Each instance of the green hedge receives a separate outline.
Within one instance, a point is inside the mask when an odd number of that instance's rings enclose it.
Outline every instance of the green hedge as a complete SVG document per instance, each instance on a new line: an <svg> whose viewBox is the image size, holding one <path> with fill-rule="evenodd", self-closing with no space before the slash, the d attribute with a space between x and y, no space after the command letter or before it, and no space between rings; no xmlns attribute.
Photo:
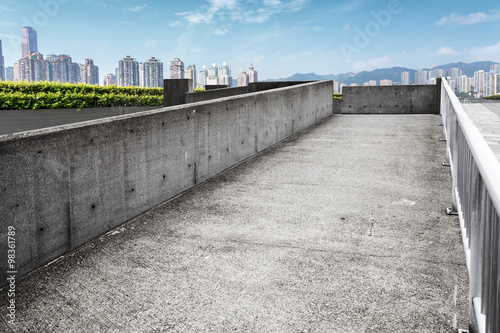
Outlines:
<svg viewBox="0 0 500 333"><path fill-rule="evenodd" d="M334 101L335 99L342 100L342 94L340 93L334 93L333 96Z"/></svg>
<svg viewBox="0 0 500 333"><path fill-rule="evenodd" d="M484 99L500 99L500 95L494 95L490 96L486 96L482 98Z"/></svg>
<svg viewBox="0 0 500 333"><path fill-rule="evenodd" d="M64 84L52 82L38 82L34 83L22 82L6 82L0 81L0 109L39 109L72 108L100 107L121 106L159 106L163 105L163 88L157 88L125 87L107 86L102 86L83 84Z"/></svg>

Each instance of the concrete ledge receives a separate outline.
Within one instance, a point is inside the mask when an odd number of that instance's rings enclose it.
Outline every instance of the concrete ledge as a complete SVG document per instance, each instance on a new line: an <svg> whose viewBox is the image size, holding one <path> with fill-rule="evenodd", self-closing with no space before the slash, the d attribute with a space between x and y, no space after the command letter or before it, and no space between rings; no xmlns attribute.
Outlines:
<svg viewBox="0 0 500 333"><path fill-rule="evenodd" d="M116 107L84 108L80 109L73 108L71 109L49 109L27 110L0 110L0 135L9 134L68 124L109 117L126 114L151 110L161 108L160 106L126 107L118 106Z"/></svg>
<svg viewBox="0 0 500 333"><path fill-rule="evenodd" d="M343 87L342 93L341 114L435 114L439 107L439 102L437 98L437 90L436 85L409 85L405 86L377 86Z"/></svg>
<svg viewBox="0 0 500 333"><path fill-rule="evenodd" d="M10 135L0 136L1 171L0 176L0 237L7 240L7 226L13 226L16 231L16 268L19 276L31 271L178 194L332 114L332 81L322 81L265 91L119 116ZM0 264L0 280L5 284L8 261L4 260ZM0 242L0 253L7 253L7 242Z"/></svg>

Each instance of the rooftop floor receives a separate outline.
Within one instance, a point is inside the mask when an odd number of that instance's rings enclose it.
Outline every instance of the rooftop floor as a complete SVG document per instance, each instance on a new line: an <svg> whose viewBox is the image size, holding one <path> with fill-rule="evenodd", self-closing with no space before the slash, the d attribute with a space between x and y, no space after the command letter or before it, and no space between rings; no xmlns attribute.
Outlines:
<svg viewBox="0 0 500 333"><path fill-rule="evenodd" d="M468 326L468 276L457 217L446 215L445 210L451 203L451 171L440 163L445 160L445 143L439 140L442 136L439 116L429 115L336 115L323 121L110 232L46 267L34 272L18 282L16 300L17 332L272 332L449 332ZM0 332L6 329L6 315L0 316ZM7 298L2 291L0 303L5 310Z"/></svg>

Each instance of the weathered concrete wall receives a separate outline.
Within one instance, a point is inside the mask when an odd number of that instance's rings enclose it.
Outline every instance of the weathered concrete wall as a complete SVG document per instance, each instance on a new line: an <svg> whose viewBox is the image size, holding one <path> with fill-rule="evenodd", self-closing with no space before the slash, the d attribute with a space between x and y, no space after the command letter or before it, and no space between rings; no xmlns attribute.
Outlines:
<svg viewBox="0 0 500 333"><path fill-rule="evenodd" d="M248 93L248 89L245 85L245 87L237 87L229 88L213 89L200 92L191 92L185 94L185 103L192 103L197 102L206 101L219 98L234 96Z"/></svg>
<svg viewBox="0 0 500 333"><path fill-rule="evenodd" d="M373 86L343 87L342 93L341 114L438 114L437 94L436 85L407 85L405 86Z"/></svg>
<svg viewBox="0 0 500 333"><path fill-rule="evenodd" d="M332 81L325 81L266 91L172 107L5 136L0 136L0 238L7 240L7 226L16 228L16 270L22 275L161 203L297 132L332 114ZM1 241L0 282L4 285L7 271L7 242Z"/></svg>
<svg viewBox="0 0 500 333"><path fill-rule="evenodd" d="M146 106L142 107L111 107L72 109L49 109L27 110L0 110L0 135L9 134L62 125L115 116L119 115L128 114L161 108L160 106Z"/></svg>

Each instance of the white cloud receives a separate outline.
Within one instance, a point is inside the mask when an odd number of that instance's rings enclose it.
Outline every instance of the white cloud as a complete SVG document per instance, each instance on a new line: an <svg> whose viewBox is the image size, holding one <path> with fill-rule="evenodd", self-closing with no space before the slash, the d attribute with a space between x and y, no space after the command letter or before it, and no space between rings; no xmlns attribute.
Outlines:
<svg viewBox="0 0 500 333"><path fill-rule="evenodd" d="M500 40L499 42L493 45L486 46L480 47L474 47L469 51L467 55L469 60L472 61L481 61L488 60L498 62L500 62Z"/></svg>
<svg viewBox="0 0 500 333"><path fill-rule="evenodd" d="M157 40L153 40L149 39L144 42L143 43L144 47L147 48L151 48L157 45Z"/></svg>
<svg viewBox="0 0 500 333"><path fill-rule="evenodd" d="M213 33L216 35L223 35L229 32L229 28L226 26L225 26L215 29Z"/></svg>
<svg viewBox="0 0 500 333"><path fill-rule="evenodd" d="M129 7L122 10L125 12L133 12L137 13L143 11L148 6L145 4L141 5L137 5L132 7Z"/></svg>
<svg viewBox="0 0 500 333"><path fill-rule="evenodd" d="M15 10L9 7L4 5L0 5L0 12L10 11L14 11Z"/></svg>
<svg viewBox="0 0 500 333"><path fill-rule="evenodd" d="M384 68L391 67L395 66L396 62L403 56L404 56L405 52L401 53L401 54L394 58L388 56L384 56L370 59L366 61L355 61L351 64L351 68L353 72L357 72L376 69L377 68Z"/></svg>
<svg viewBox="0 0 500 333"><path fill-rule="evenodd" d="M284 12L296 12L301 10L310 0L268 0L254 1L232 0L207 0L208 4L201 7L195 11L182 12L175 14L184 18L189 24L212 23L216 20L227 21L228 19L234 21L241 21L251 23L262 23L270 20L272 16Z"/></svg>
<svg viewBox="0 0 500 333"><path fill-rule="evenodd" d="M461 59L472 62L477 61L500 61L500 40L498 43L491 45L476 47L470 48L472 49L456 50L448 46L438 48L438 50L432 55L433 57L440 56L456 57L460 56L460 60Z"/></svg>
<svg viewBox="0 0 500 333"><path fill-rule="evenodd" d="M487 13L483 12L472 13L465 16L454 12L447 16L442 18L435 23L440 26L445 25L459 25L457 26L469 25L486 22L490 22L495 21L500 19L500 10L494 9Z"/></svg>
<svg viewBox="0 0 500 333"><path fill-rule="evenodd" d="M0 27L4 27L5 28L9 27L13 27L17 25L16 23L9 21L5 20L1 20L3 21L0 21Z"/></svg>
<svg viewBox="0 0 500 333"><path fill-rule="evenodd" d="M464 53L468 51L466 49L464 50L458 51L453 49L453 48L445 46L446 47L439 47L437 51L432 56L431 54L432 57L441 56L449 56L454 57Z"/></svg>

